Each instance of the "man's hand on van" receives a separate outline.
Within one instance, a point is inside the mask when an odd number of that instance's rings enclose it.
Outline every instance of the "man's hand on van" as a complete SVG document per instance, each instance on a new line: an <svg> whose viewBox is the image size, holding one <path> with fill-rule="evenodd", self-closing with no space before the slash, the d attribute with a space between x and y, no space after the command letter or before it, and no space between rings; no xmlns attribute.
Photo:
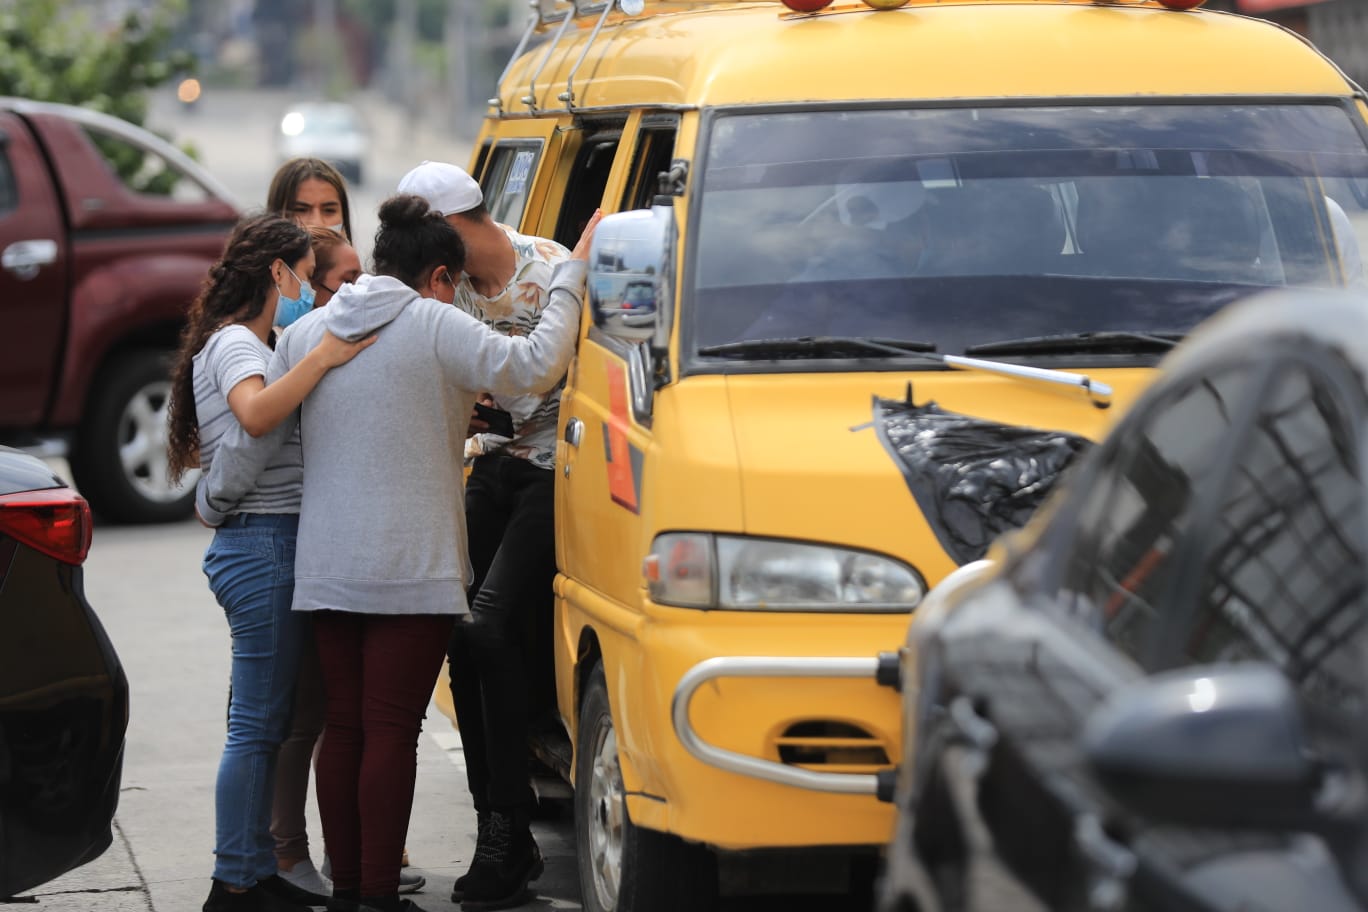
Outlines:
<svg viewBox="0 0 1368 912"><path fill-rule="evenodd" d="M489 431L489 423L479 417L478 411L473 406L466 437L471 437ZM476 401L477 406L495 407L492 395L486 392L481 394Z"/></svg>
<svg viewBox="0 0 1368 912"><path fill-rule="evenodd" d="M588 221L580 238L572 252L571 258L587 262L594 231L602 216L602 209L596 209L593 215Z"/></svg>

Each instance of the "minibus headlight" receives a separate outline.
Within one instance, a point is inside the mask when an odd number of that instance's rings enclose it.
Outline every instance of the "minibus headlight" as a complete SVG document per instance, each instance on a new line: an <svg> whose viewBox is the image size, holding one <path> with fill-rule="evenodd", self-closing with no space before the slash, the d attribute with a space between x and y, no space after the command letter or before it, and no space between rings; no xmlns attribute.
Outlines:
<svg viewBox="0 0 1368 912"><path fill-rule="evenodd" d="M672 533L658 536L653 543L652 551L645 561L644 571L652 599L658 602L683 607L709 608L715 607L715 557L711 536L700 533Z"/></svg>
<svg viewBox="0 0 1368 912"><path fill-rule="evenodd" d="M646 563L646 576L653 601L676 606L741 610L808 611L911 611L925 594L925 586L915 569L892 558L861 551L791 541L700 533L669 533L657 537Z"/></svg>

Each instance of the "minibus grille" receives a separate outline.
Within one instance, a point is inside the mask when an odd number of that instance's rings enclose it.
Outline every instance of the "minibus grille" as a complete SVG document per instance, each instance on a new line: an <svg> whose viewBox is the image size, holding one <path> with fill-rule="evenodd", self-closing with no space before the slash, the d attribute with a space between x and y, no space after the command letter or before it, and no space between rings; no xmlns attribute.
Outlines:
<svg viewBox="0 0 1368 912"><path fill-rule="evenodd" d="M806 767L820 767L829 772L870 772L889 767L890 763L887 752L876 736L856 725L830 720L809 720L792 724L776 740L780 760L787 764Z"/></svg>

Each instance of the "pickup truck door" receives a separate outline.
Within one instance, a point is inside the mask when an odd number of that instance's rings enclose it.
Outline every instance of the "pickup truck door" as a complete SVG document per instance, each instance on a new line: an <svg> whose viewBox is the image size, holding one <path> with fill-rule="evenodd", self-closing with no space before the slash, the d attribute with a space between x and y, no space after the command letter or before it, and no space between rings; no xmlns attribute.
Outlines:
<svg viewBox="0 0 1368 912"><path fill-rule="evenodd" d="M35 426L43 420L58 369L68 307L68 247L60 202L44 159L24 121L12 113L0 112L0 392L0 426Z"/></svg>

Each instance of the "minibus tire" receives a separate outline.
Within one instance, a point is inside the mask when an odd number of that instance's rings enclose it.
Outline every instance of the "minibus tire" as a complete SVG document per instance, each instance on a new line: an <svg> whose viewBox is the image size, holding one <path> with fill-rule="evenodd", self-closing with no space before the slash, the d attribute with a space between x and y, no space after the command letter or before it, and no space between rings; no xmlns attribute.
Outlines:
<svg viewBox="0 0 1368 912"><path fill-rule="evenodd" d="M688 842L673 835L634 826L627 813L604 672L599 662L590 673L581 706L575 756L576 771L574 797L576 848L582 903L585 912L705 912L717 906L717 870L715 854L705 845Z"/></svg>

